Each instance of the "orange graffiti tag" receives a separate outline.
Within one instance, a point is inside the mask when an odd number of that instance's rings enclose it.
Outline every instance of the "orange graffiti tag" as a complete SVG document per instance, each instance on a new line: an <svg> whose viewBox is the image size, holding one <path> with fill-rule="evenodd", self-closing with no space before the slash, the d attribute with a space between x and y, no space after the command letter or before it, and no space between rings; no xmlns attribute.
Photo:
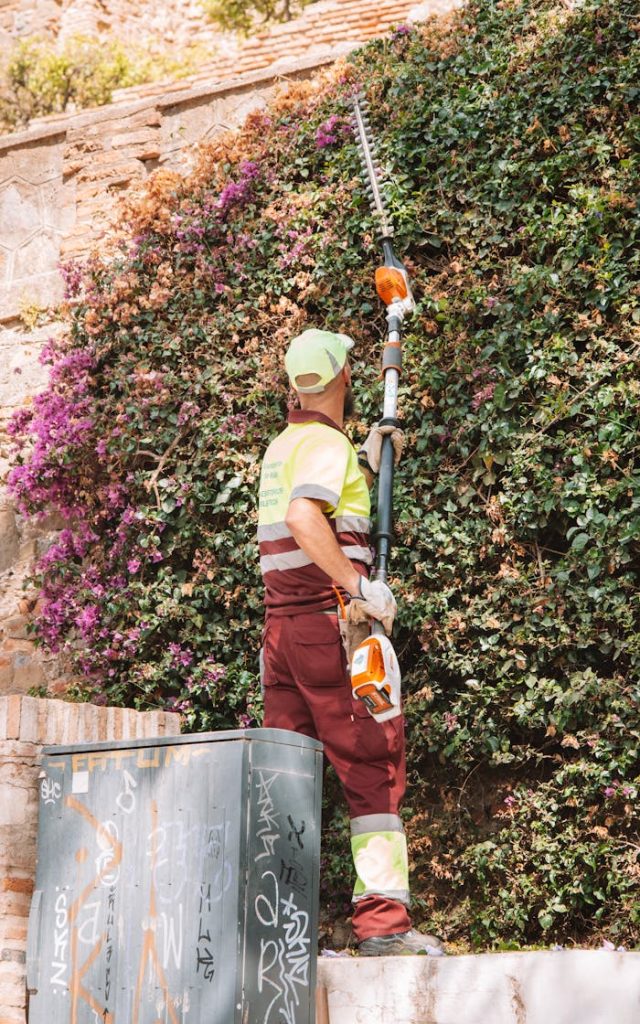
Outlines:
<svg viewBox="0 0 640 1024"><path fill-rule="evenodd" d="M142 991L148 961L154 970L164 998L165 1006L172 1024L179 1024L177 1015L170 994L166 977L160 963L156 943L156 922L157 918L155 884L155 872L157 852L157 844L158 810L156 801L151 801L150 805L152 822L151 843L151 859L149 901L149 908L144 935L142 951L139 966L133 1010L132 1024L138 1024Z"/></svg>
<svg viewBox="0 0 640 1024"><path fill-rule="evenodd" d="M82 803L72 796L66 796L66 805L79 814L90 824L99 839L111 848L111 858L107 860L94 877L84 888L69 909L69 920L71 928L71 979L70 983L71 1003L71 1017L70 1024L77 1024L79 1003L82 998L106 1024L113 1024L113 1016L94 997L83 985L83 979L100 953L105 939L104 933L99 936L84 963L79 964L78 932L77 919L88 898L105 876L119 866L122 860L122 844L91 813ZM78 851L77 860L79 865L83 862L86 850Z"/></svg>

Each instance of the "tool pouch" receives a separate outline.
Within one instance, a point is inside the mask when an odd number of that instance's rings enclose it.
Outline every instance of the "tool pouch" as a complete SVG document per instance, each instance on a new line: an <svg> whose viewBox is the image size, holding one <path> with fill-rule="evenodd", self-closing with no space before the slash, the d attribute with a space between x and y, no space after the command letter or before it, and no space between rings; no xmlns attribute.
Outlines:
<svg viewBox="0 0 640 1024"><path fill-rule="evenodd" d="M348 617L339 616L338 620L342 642L344 647L347 659L347 664L350 671L354 652L370 633L370 623L366 619L360 622L354 622Z"/></svg>

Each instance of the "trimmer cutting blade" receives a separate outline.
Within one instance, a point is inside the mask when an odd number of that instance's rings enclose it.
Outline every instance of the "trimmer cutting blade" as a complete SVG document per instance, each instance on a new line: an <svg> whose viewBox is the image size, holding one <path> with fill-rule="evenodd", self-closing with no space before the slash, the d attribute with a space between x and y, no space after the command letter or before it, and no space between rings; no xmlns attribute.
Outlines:
<svg viewBox="0 0 640 1024"><path fill-rule="evenodd" d="M357 144L365 176L366 188L372 212L376 218L381 239L390 239L393 235L393 227L385 203L380 184L381 173L376 161L376 148L371 133L371 129L369 121L367 102L362 95L353 97L353 121L357 136Z"/></svg>

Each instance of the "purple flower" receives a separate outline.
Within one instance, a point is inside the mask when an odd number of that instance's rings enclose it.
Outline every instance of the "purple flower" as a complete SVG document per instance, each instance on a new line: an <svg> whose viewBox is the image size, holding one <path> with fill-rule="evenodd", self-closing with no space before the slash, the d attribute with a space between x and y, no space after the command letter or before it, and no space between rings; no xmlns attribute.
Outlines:
<svg viewBox="0 0 640 1024"><path fill-rule="evenodd" d="M99 619L99 608L95 605L87 605L75 618L75 622L84 637L86 637L92 633Z"/></svg>
<svg viewBox="0 0 640 1024"><path fill-rule="evenodd" d="M204 679L208 686L212 686L225 677L225 670L223 666L217 665L216 666L205 668L203 673Z"/></svg>
<svg viewBox="0 0 640 1024"><path fill-rule="evenodd" d="M188 667L193 663L193 653L188 649L183 648L179 643L171 642L168 646L168 650L171 657L171 664L173 668Z"/></svg>
<svg viewBox="0 0 640 1024"><path fill-rule="evenodd" d="M177 421L177 425L181 426L194 418L199 412L199 407L194 401L186 401L181 404L178 414Z"/></svg>
<svg viewBox="0 0 640 1024"><path fill-rule="evenodd" d="M77 298L80 294L84 276L84 267L82 263L78 261L69 261L58 265L64 284L64 299L70 299Z"/></svg>
<svg viewBox="0 0 640 1024"><path fill-rule="evenodd" d="M127 561L127 568L130 573L136 573L139 569L141 565L140 559L136 558L132 558Z"/></svg>
<svg viewBox="0 0 640 1024"><path fill-rule="evenodd" d="M492 382L487 385L475 393L471 402L471 407L473 411L477 411L484 403L492 398L496 387L496 384Z"/></svg>
<svg viewBox="0 0 640 1024"><path fill-rule="evenodd" d="M447 729L447 732L451 732L455 731L458 726L458 716L448 711L443 714L443 719Z"/></svg>
<svg viewBox="0 0 640 1024"><path fill-rule="evenodd" d="M166 711L178 713L191 710L193 707L192 701L188 700L180 700L175 697L170 697L164 706Z"/></svg>
<svg viewBox="0 0 640 1024"><path fill-rule="evenodd" d="M253 199L255 181L260 172L259 165L252 161L246 161L241 164L238 180L229 182L220 193L216 205L223 218L229 210L244 206Z"/></svg>
<svg viewBox="0 0 640 1024"><path fill-rule="evenodd" d="M338 141L338 136L336 128L340 121L339 115L333 114L317 130L315 143L317 149L322 149L334 144Z"/></svg>
<svg viewBox="0 0 640 1024"><path fill-rule="evenodd" d="M255 423L255 419L246 413L237 413L226 417L220 424L220 430L225 433L232 435L239 439L244 438L249 430Z"/></svg>

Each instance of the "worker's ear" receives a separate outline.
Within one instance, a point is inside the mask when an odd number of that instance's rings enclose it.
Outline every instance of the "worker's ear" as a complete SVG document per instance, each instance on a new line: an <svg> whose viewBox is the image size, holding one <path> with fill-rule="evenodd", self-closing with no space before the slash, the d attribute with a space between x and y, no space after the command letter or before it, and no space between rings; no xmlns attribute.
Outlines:
<svg viewBox="0 0 640 1024"><path fill-rule="evenodd" d="M348 387L351 383L351 369L348 361L344 366L342 370L342 375L345 381L345 383Z"/></svg>

